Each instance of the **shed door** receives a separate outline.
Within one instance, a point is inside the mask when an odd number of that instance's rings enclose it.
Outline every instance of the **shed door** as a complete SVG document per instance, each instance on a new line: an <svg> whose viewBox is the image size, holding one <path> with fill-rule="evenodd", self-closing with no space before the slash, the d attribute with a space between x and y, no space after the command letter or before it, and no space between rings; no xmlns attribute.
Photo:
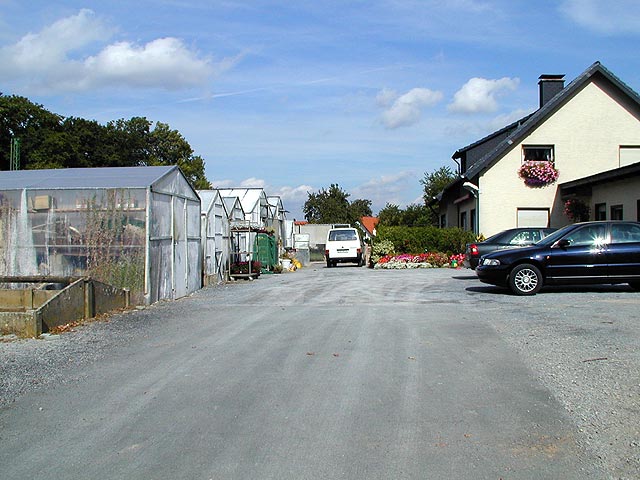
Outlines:
<svg viewBox="0 0 640 480"><path fill-rule="evenodd" d="M537 227L544 228L549 226L549 209L518 209L517 214L517 227Z"/></svg>
<svg viewBox="0 0 640 480"><path fill-rule="evenodd" d="M185 199L177 197L173 197L173 225L174 231L173 240L174 276L173 274L174 284L174 298L179 298L188 294L187 287L187 272L188 264L186 228L186 203Z"/></svg>

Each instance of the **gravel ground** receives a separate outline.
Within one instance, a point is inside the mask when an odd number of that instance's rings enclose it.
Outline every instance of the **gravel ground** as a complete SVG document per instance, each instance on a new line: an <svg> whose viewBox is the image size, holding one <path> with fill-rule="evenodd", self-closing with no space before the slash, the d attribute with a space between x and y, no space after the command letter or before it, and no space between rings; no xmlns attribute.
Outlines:
<svg viewBox="0 0 640 480"><path fill-rule="evenodd" d="M480 283L470 271L443 269L432 274L442 276L442 293L450 298L454 294L461 300L460 307L466 315L477 315L481 309L483 317L518 353L529 368L564 406L575 423L578 441L599 458L612 479L640 479L640 313L640 296L624 286L550 289L534 297L516 297ZM36 340L19 340L12 337L0 337L0 408L6 408L18 398L28 392L79 380L82 376L82 366L97 361L137 336L153 336L156 329L167 327L164 323L188 314L191 302L211 301L212 297L228 298L236 288L256 288L267 280L211 287L174 302L162 302L146 308L112 315L76 328L71 332Z"/></svg>
<svg viewBox="0 0 640 480"><path fill-rule="evenodd" d="M500 304L488 306L488 319L505 340L509 342L539 379L566 408L577 427L579 441L599 458L614 480L640 479L640 295L625 286L594 286L581 288L550 288L535 297L525 298L500 294ZM512 314L496 316L489 314L496 309ZM478 287L475 291L490 292L490 287ZM491 300L495 295L484 295Z"/></svg>

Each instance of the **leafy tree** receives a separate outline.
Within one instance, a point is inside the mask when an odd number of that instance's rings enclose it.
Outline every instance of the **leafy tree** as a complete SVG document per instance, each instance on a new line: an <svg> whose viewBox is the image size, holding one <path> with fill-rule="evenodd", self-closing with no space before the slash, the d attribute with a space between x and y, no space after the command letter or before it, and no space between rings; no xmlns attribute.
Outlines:
<svg viewBox="0 0 640 480"><path fill-rule="evenodd" d="M425 208L424 215L420 215L421 219L418 220L420 225L438 225L438 218L437 213L428 207L429 203L447 186L457 178L457 176L448 166L444 166L430 173L425 173L423 178L419 182L423 185ZM425 220L424 216L428 217Z"/></svg>
<svg viewBox="0 0 640 480"><path fill-rule="evenodd" d="M384 208L381 209L378 214L379 223L382 225L391 226L398 226L403 225L403 211L397 204L393 204L387 203Z"/></svg>
<svg viewBox="0 0 640 480"><path fill-rule="evenodd" d="M130 120L120 119L108 122L106 126L111 143L115 147L116 151L110 166L142 166L149 165L150 149L150 134L152 122L144 117L132 117Z"/></svg>
<svg viewBox="0 0 640 480"><path fill-rule="evenodd" d="M457 178L456 174L447 166L443 166L431 173L425 173L423 179L419 180L423 187L423 197L426 205L443 190L450 183Z"/></svg>
<svg viewBox="0 0 640 480"><path fill-rule="evenodd" d="M432 211L425 205L410 204L404 211L397 205L388 203L379 213L378 217L381 225L390 226L406 226L410 227L419 226L428 226L432 224Z"/></svg>
<svg viewBox="0 0 640 480"><path fill-rule="evenodd" d="M349 198L350 194L341 189L338 184L333 184L327 189L323 188L315 193L308 192L308 198L303 207L303 212L307 220L311 223L331 224L340 223L347 223L353 225L363 216L368 216L372 215L371 206L372 201L364 199L359 199L349 202Z"/></svg>
<svg viewBox="0 0 640 480"><path fill-rule="evenodd" d="M433 213L427 205L410 204L405 210L403 214L403 224L409 226L429 226L433 224Z"/></svg>
<svg viewBox="0 0 640 480"><path fill-rule="evenodd" d="M5 96L0 93L0 168L9 170L10 164L10 146L12 138L19 138L21 142L21 168L38 168L30 165L31 154L42 148L46 150L39 155L40 160L48 154L59 154L61 138L49 139L49 135L58 135L61 131L61 116L49 112L42 106L31 102L26 98L18 96Z"/></svg>
<svg viewBox="0 0 640 480"><path fill-rule="evenodd" d="M303 207L303 212L307 220L311 223L345 223L349 222L349 202L348 198L350 195L341 189L338 184L331 184L328 190L324 188L320 189L317 193L312 193L308 192L308 198Z"/></svg>
<svg viewBox="0 0 640 480"><path fill-rule="evenodd" d="M197 189L205 189L210 188L210 184L204 174L204 160L199 156L194 156L192 148L183 136L176 130L171 130L168 124L157 122L153 130L149 136L149 157L148 164L153 165L178 165L189 180Z"/></svg>
<svg viewBox="0 0 640 480"><path fill-rule="evenodd" d="M72 117L66 118L48 111L44 107L19 96L3 96L0 92L0 169L8 169L11 138L18 137L21 141L21 169L34 169L84 167L105 167L159 165L178 165L195 188L206 189L211 187L205 175L205 163L203 158L195 155L190 145L178 131L170 129L168 124L157 122L152 130L153 123L144 117L135 117L110 121L104 126L95 121Z"/></svg>
<svg viewBox="0 0 640 480"><path fill-rule="evenodd" d="M371 216L372 212L371 207L372 201L367 199L355 199L349 206L349 215L351 219L352 219L350 223L353 224L360 219L365 216Z"/></svg>

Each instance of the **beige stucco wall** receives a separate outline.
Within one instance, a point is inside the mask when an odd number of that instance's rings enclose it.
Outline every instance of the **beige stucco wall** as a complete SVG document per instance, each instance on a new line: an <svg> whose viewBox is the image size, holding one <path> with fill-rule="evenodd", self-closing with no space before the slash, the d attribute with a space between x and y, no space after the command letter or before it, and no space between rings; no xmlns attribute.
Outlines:
<svg viewBox="0 0 640 480"><path fill-rule="evenodd" d="M480 232L487 236L517 225L517 208L551 208L550 226L557 227L571 223L563 213L563 201L559 198L558 184L584 177L619 167L619 145L640 145L640 121L607 93L604 88L592 82L588 84L549 118L527 136L521 143L516 145L479 178L480 196ZM542 188L529 188L516 173L522 162L522 145L554 145L555 166L559 171L558 183Z"/></svg>
<svg viewBox="0 0 640 480"><path fill-rule="evenodd" d="M591 206L592 217L595 210L595 205L601 203L606 203L607 219L610 219L610 207L613 205L623 205L623 220L627 220L634 221L638 220L637 202L640 200L640 178L633 179L619 181L609 185L603 185L595 186L592 191Z"/></svg>

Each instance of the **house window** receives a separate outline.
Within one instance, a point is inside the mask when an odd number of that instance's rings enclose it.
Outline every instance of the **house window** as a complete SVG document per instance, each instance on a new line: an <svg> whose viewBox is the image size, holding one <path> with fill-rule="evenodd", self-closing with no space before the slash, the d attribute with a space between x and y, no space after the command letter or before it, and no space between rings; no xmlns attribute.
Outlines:
<svg viewBox="0 0 640 480"><path fill-rule="evenodd" d="M464 230L467 230L467 212L465 211L460 213L460 228Z"/></svg>
<svg viewBox="0 0 640 480"><path fill-rule="evenodd" d="M606 203L600 203L595 205L595 220L606 220Z"/></svg>
<svg viewBox="0 0 640 480"><path fill-rule="evenodd" d="M554 163L554 146L541 146L523 146L523 161L548 161Z"/></svg>
<svg viewBox="0 0 640 480"><path fill-rule="evenodd" d="M611 214L611 220L623 220L623 205L613 205L610 210Z"/></svg>
<svg viewBox="0 0 640 480"><path fill-rule="evenodd" d="M446 221L446 214L442 214L440 217L440 226L441 228L445 228L447 226Z"/></svg>

